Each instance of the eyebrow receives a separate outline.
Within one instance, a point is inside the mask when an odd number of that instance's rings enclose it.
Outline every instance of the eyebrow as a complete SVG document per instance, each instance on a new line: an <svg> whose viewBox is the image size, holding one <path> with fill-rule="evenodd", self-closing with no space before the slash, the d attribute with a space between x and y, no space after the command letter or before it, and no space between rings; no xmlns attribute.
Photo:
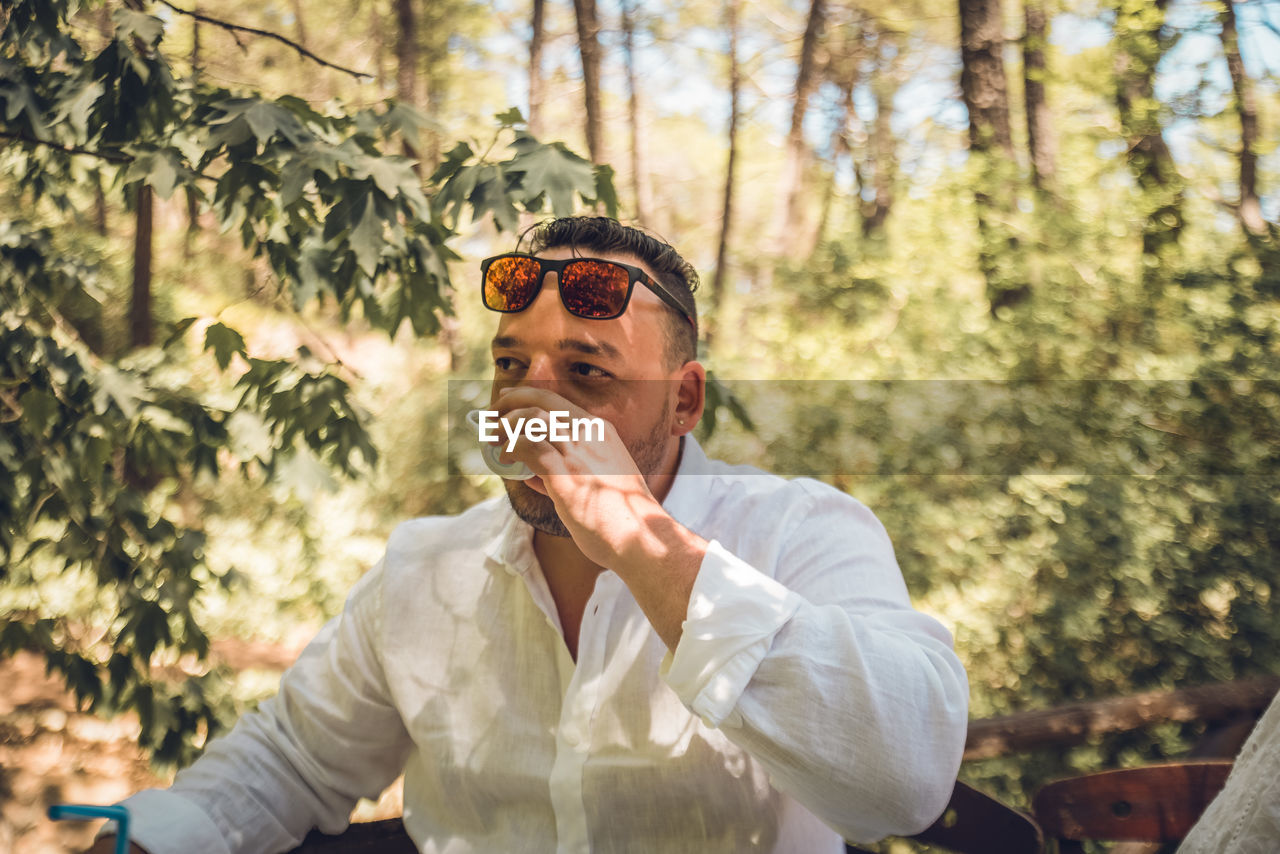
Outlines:
<svg viewBox="0 0 1280 854"><path fill-rule="evenodd" d="M592 356L603 356L614 359L622 359L622 353L617 347L607 341L593 342L582 339L570 338L563 338L556 342L556 346L562 350L568 350ZM491 349L517 348L521 340L513 336L496 336L491 343Z"/></svg>

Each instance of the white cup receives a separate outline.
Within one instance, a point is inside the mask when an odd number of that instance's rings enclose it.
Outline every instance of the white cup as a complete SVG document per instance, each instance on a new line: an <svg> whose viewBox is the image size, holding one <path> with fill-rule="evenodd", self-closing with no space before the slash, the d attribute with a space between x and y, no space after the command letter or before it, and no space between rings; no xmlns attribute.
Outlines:
<svg viewBox="0 0 1280 854"><path fill-rule="evenodd" d="M522 462L503 463L500 459L501 449L500 445L496 443L480 442L481 454L486 466L495 474L505 479L514 480L526 480L534 476L533 472ZM466 415L466 421L474 431L472 435L478 439L480 409L472 409Z"/></svg>

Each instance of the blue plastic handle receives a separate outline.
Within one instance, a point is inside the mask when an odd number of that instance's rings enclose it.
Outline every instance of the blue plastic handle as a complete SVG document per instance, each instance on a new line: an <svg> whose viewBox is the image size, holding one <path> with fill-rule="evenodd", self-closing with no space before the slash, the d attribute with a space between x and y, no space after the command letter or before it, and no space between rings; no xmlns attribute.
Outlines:
<svg viewBox="0 0 1280 854"><path fill-rule="evenodd" d="M47 813L50 820L87 820L103 818L114 820L117 826L115 854L129 854L129 813L127 808L122 806L105 806L70 804L56 804L49 807Z"/></svg>

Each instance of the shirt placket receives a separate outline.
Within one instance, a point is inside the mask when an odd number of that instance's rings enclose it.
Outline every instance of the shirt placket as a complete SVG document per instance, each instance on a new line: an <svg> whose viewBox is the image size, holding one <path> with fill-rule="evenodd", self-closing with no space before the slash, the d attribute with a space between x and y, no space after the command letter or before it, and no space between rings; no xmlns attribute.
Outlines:
<svg viewBox="0 0 1280 854"><path fill-rule="evenodd" d="M599 700L605 660L606 627L598 617L602 605L613 593L613 577L606 573L601 575L585 609L579 634L578 659L575 667L566 649L562 650L561 684L564 690L560 720L556 736L556 754L549 783L557 831L557 854L584 854L590 850L587 815L583 786L584 771L591 744L591 725Z"/></svg>

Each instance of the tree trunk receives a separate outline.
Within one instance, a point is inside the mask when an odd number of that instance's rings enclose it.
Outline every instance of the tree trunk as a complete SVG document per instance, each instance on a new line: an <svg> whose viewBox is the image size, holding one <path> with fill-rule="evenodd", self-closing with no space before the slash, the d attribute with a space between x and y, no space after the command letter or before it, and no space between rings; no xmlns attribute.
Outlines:
<svg viewBox="0 0 1280 854"><path fill-rule="evenodd" d="M708 349L711 346L720 316L727 273L728 257L731 238L740 105L741 76L738 58L739 0L725 0L726 27L728 34L730 112L728 126L728 151L722 210L722 221L717 250L715 273L712 281L710 313L704 336Z"/></svg>
<svg viewBox="0 0 1280 854"><path fill-rule="evenodd" d="M975 160L975 198L979 239L979 266L984 276L991 314L997 315L1002 308L1014 306L1026 299L1030 291L1020 259L1021 251L1016 234L1008 225L1016 210L1016 178L1005 72L1003 62L1004 35L1000 0L959 0L960 33L962 69L960 81L962 94L969 116L970 157Z"/></svg>
<svg viewBox="0 0 1280 854"><path fill-rule="evenodd" d="M1052 119L1045 93L1047 70L1043 47L1047 44L1047 21L1042 0L1024 0L1025 33L1022 46L1023 52L1024 95L1032 182L1036 189L1043 192L1050 191L1054 183L1056 168L1056 140L1052 127Z"/></svg>
<svg viewBox="0 0 1280 854"><path fill-rule="evenodd" d="M863 203L862 220L862 232L864 237L875 237L882 234L894 200L893 187L896 176L896 157L894 151L894 142L890 125L892 105L890 101L877 96L877 114L868 137L868 164L872 166L872 199Z"/></svg>
<svg viewBox="0 0 1280 854"><path fill-rule="evenodd" d="M1253 82L1245 70L1240 51L1236 20L1232 0L1223 0L1221 16L1221 39L1233 87L1235 106L1240 122L1239 182L1240 194L1238 216L1243 227L1250 236L1265 236L1269 231L1262 214L1257 187L1257 157L1254 149L1258 136L1258 118L1256 98Z"/></svg>
<svg viewBox="0 0 1280 854"><path fill-rule="evenodd" d="M148 346L153 343L152 312L152 242L154 198L152 188L145 184L138 187L132 288L129 312L130 345L135 348Z"/></svg>
<svg viewBox="0 0 1280 854"><path fill-rule="evenodd" d="M962 72L961 89L969 115L971 151L990 152L997 149L1009 158L1014 154L1009 115L1007 87L1003 61L1004 40L1001 0L959 0Z"/></svg>
<svg viewBox="0 0 1280 854"><path fill-rule="evenodd" d="M545 35L545 0L533 0L531 27L529 79L529 100L528 127L531 134L541 139L542 131L542 118L544 99L544 81L542 69L542 58Z"/></svg>
<svg viewBox="0 0 1280 854"><path fill-rule="evenodd" d="M815 59L818 43L826 18L825 0L811 0L806 26L802 41L789 131L786 144L785 162L774 214L773 232L776 254L780 256L794 255L798 230L799 203L807 151L804 141L803 126L809 101L819 82Z"/></svg>
<svg viewBox="0 0 1280 854"><path fill-rule="evenodd" d="M863 206L862 227L864 237L881 236L894 201L893 191L897 178L897 163L895 145L891 124L894 97L900 81L891 68L901 54L899 45L895 45L890 57L880 42L889 37L879 29L876 36L878 43L876 72L871 84L876 106L876 115L869 133L867 159L872 168L872 199Z"/></svg>
<svg viewBox="0 0 1280 854"><path fill-rule="evenodd" d="M651 184L647 171L647 158L644 144L645 140L640 117L639 91L636 82L634 55L634 37L633 0L622 0L621 13L624 41L625 66L628 94L628 111L631 134L631 165L633 189L635 201L635 220L644 225L653 211Z"/></svg>
<svg viewBox="0 0 1280 854"><path fill-rule="evenodd" d="M834 21L830 23L833 35L826 44L827 57L823 77L837 87L841 96L836 110L833 114L827 147L830 154L831 177L823 183L817 224L809 233L806 248L811 255L825 239L836 194L836 178L843 158L849 158L856 180L861 181L861 171L850 138L854 125L861 127L854 100L854 93L862 79L862 67L866 58L867 27L865 14L855 11L850 21ZM855 195L854 208L858 209L859 203ZM860 140L865 137L865 133L858 132Z"/></svg>
<svg viewBox="0 0 1280 854"><path fill-rule="evenodd" d="M1144 220L1142 239L1144 285L1149 294L1159 289L1162 258L1167 252L1176 248L1183 221L1183 183L1162 133L1159 103L1154 94L1155 69L1168 46L1163 30L1168 0L1117 0L1115 25L1116 101L1121 127L1128 143L1127 160L1138 187Z"/></svg>
<svg viewBox="0 0 1280 854"><path fill-rule="evenodd" d="M396 96L398 100L415 108L419 107L417 86L418 62L418 45L416 19L414 0L393 0L397 26L395 50L397 64L396 73ZM409 141L405 140L402 145L405 156L416 159L418 154ZM422 166L419 162L418 167L420 172Z"/></svg>
<svg viewBox="0 0 1280 854"><path fill-rule="evenodd" d="M855 180L854 206L859 216L861 233L864 238L881 237L894 200L893 193L897 178L896 148L891 125L894 98L901 83L900 67L902 54L898 40L868 15L863 15L849 53L852 60L847 78L841 85L843 99L842 110L843 120L841 136L836 140L841 151L850 157ZM876 114L868 130L858 112L853 94L865 77L870 87L876 108ZM856 132L859 145L850 144L849 136ZM869 73L862 71L869 58L872 64Z"/></svg>
<svg viewBox="0 0 1280 854"><path fill-rule="evenodd" d="M849 154L847 139L849 116L847 108L842 106L838 114L833 117L828 145L828 149L831 153L830 167L831 175L822 188L818 220L811 232L807 244L808 253L812 254L822 243L828 230L831 212L836 193L836 175L841 157Z"/></svg>
<svg viewBox="0 0 1280 854"><path fill-rule="evenodd" d="M586 118L585 127L587 147L591 161L597 165L605 162L600 96L601 74L601 50L598 37L600 28L595 0L574 0L574 4L583 72L584 95Z"/></svg>

